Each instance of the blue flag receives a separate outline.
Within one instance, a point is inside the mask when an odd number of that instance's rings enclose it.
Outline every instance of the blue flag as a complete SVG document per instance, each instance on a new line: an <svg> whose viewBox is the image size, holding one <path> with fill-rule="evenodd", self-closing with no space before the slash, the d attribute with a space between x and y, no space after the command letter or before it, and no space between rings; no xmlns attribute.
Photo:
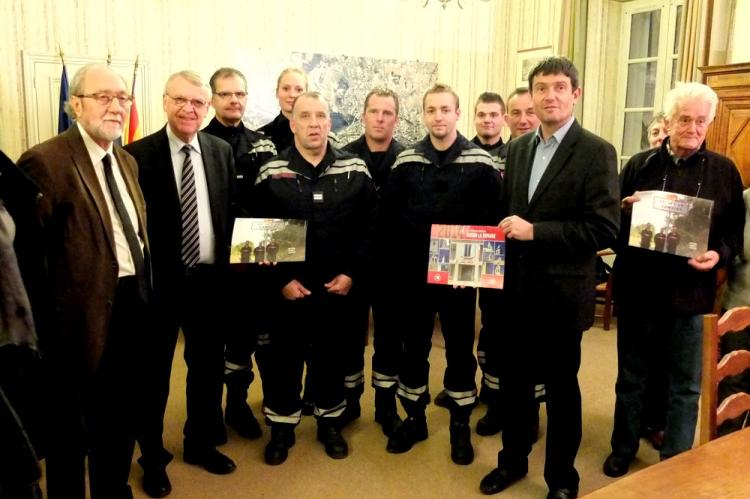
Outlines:
<svg viewBox="0 0 750 499"><path fill-rule="evenodd" d="M66 68L64 64L63 65L60 89L59 107L58 124L58 134L68 129L72 125L72 121L68 114L65 111L65 102L69 100L69 86Z"/></svg>

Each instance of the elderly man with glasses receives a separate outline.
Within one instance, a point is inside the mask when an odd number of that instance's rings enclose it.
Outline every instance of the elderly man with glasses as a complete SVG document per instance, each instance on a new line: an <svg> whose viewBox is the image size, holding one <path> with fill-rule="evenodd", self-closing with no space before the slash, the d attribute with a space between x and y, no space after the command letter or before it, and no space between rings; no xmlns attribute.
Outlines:
<svg viewBox="0 0 750 499"><path fill-rule="evenodd" d="M215 448L227 439L221 409L224 358L225 276L227 271L233 214L234 156L229 144L199 130L208 110L209 93L200 76L191 71L179 71L168 78L162 101L168 122L164 128L126 147L139 163L141 187L146 200L153 259L154 307L149 348L144 350L144 368L149 371L149 397L143 411L142 431L138 437L142 455L138 462L144 467L143 488L151 497L163 497L172 491L165 466L173 457L162 445L163 418L169 391L169 379L178 330L182 329L185 340L185 359L188 369L186 392L187 396L187 420L184 430L184 460L215 474L226 474L235 470L235 463Z"/></svg>

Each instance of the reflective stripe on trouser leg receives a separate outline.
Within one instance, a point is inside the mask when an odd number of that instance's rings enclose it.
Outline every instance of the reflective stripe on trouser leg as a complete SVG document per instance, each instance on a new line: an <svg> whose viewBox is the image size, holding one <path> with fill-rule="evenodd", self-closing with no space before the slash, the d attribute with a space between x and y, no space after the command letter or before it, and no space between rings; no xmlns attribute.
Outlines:
<svg viewBox="0 0 750 499"><path fill-rule="evenodd" d="M322 408L315 406L314 411L314 416L321 418L335 418L341 415L344 411L346 407L346 400L343 400L333 408Z"/></svg>
<svg viewBox="0 0 750 499"><path fill-rule="evenodd" d="M477 396L477 391L478 390L474 389L470 391L458 392L445 389L446 394L460 407L472 405L476 403Z"/></svg>
<svg viewBox="0 0 750 499"><path fill-rule="evenodd" d="M484 371L483 375L482 382L485 387L491 390L500 390L500 381L498 377L491 375Z"/></svg>
<svg viewBox="0 0 750 499"><path fill-rule="evenodd" d="M427 384L416 388L410 388L399 382L397 392L398 396L403 398L414 402L418 402L427 392Z"/></svg>
<svg viewBox="0 0 750 499"><path fill-rule="evenodd" d="M374 388L387 389L391 389L395 387L398 383L399 379L397 375L388 375L373 371L372 374L372 385Z"/></svg>
<svg viewBox="0 0 750 499"><path fill-rule="evenodd" d="M365 379L364 375L364 371L360 371L360 372L353 374L345 376L344 383L345 388L349 390L354 389L363 385Z"/></svg>
<svg viewBox="0 0 750 499"><path fill-rule="evenodd" d="M299 410L294 413L290 415L281 415L273 411L265 405L263 408L264 415L273 423L298 424L301 419L301 410Z"/></svg>

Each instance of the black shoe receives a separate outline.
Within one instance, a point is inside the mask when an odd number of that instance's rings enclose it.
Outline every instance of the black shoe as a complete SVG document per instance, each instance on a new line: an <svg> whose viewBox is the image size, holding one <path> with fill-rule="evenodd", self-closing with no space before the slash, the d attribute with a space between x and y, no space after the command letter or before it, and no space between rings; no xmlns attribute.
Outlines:
<svg viewBox="0 0 750 499"><path fill-rule="evenodd" d="M445 390L443 390L434 398L434 404L440 407L446 408L450 409L450 408L455 406L455 403Z"/></svg>
<svg viewBox="0 0 750 499"><path fill-rule="evenodd" d="M359 400L348 400L347 403L346 408L338 419L340 429L343 428L353 421L357 419L361 416L361 408Z"/></svg>
<svg viewBox="0 0 750 499"><path fill-rule="evenodd" d="M494 404L490 404L485 415L477 421L476 429L476 433L481 436L489 436L498 434L502 429L502 420L500 408Z"/></svg>
<svg viewBox="0 0 750 499"><path fill-rule="evenodd" d="M256 439L262 436L262 431L258 422L249 406L245 401L239 402L231 402L227 398L227 405L225 411L225 423L232 428L241 436L248 439Z"/></svg>
<svg viewBox="0 0 750 499"><path fill-rule="evenodd" d="M321 423L319 420L317 431L317 439L324 444L326 454L333 459L342 459L348 456L348 446L345 440L341 434L337 422L325 422Z"/></svg>
<svg viewBox="0 0 750 499"><path fill-rule="evenodd" d="M166 472L166 468L162 466L162 467L145 468L142 481L142 487L144 491L149 497L156 498L162 498L167 496L171 493L172 489L170 481Z"/></svg>
<svg viewBox="0 0 750 499"><path fill-rule="evenodd" d="M201 466L207 471L213 474L222 475L228 474L232 472L236 469L236 465L230 458L223 454L213 447L209 447L201 450L185 448L183 457L186 463Z"/></svg>
<svg viewBox="0 0 750 499"><path fill-rule="evenodd" d="M500 492L521 479L527 474L527 471L516 471L503 467L498 467L483 478L480 484L480 489L483 494L488 495L494 494Z"/></svg>
<svg viewBox="0 0 750 499"><path fill-rule="evenodd" d="M302 400L301 413L302 415L306 416L310 416L314 414L314 404L312 401L306 400Z"/></svg>
<svg viewBox="0 0 750 499"><path fill-rule="evenodd" d="M281 423L271 423L271 438L264 451L264 459L267 465L278 465L283 463L288 457L288 449L292 447L295 443L294 425Z"/></svg>
<svg viewBox="0 0 750 499"><path fill-rule="evenodd" d="M629 467L632 461L632 458L612 453L606 459L603 465L603 471L605 475L615 478L623 476L629 471Z"/></svg>
<svg viewBox="0 0 750 499"><path fill-rule="evenodd" d="M557 489L550 490L550 491L546 497L549 499L573 499L577 498L578 494L578 489L560 488Z"/></svg>
<svg viewBox="0 0 750 499"><path fill-rule="evenodd" d="M384 435L390 437L398 426L400 426L403 422L399 416L397 412L378 412L376 409L375 416L375 421L380 424Z"/></svg>
<svg viewBox="0 0 750 499"><path fill-rule="evenodd" d="M455 464L463 465L467 465L472 463L474 459L474 451L472 446L470 437L471 433L468 423L458 422L451 422L450 428L451 458Z"/></svg>
<svg viewBox="0 0 750 499"><path fill-rule="evenodd" d="M388 440L387 449L388 453L402 453L406 452L412 448L414 444L420 441L426 440L428 436L428 432L425 417L416 418L409 416L402 424L395 428Z"/></svg>

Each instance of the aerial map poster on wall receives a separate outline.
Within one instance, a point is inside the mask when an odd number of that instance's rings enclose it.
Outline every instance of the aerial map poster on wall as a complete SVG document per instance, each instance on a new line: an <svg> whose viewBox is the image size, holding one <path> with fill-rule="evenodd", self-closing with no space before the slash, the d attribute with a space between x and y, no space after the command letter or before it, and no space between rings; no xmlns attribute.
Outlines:
<svg viewBox="0 0 750 499"><path fill-rule="evenodd" d="M332 118L332 131L335 135L339 145L344 145L359 137L363 132L361 118L365 97L373 87L383 87L394 91L400 97L399 121L393 136L404 144L411 144L423 138L426 132L421 120L421 100L425 91L437 81L438 66L435 62L407 61L338 55L293 52L286 66L300 67L308 74L308 89L318 91L330 102ZM249 105L244 119L249 126L256 128L271 121L278 112L278 104L273 94L265 91L256 96L252 94L253 104ZM259 74L258 78L269 79L268 74L264 77ZM271 85L275 88L275 76Z"/></svg>

